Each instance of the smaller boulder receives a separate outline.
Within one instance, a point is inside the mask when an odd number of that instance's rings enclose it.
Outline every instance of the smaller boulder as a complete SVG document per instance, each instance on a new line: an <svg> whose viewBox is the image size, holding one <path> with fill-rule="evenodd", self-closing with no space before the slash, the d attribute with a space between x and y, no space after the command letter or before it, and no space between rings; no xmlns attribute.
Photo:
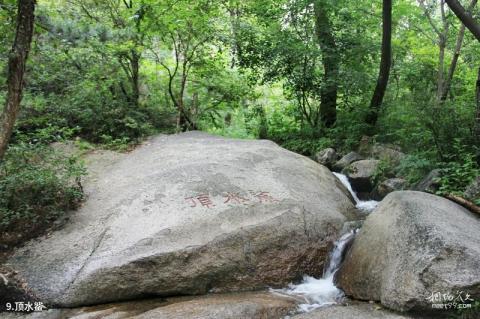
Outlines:
<svg viewBox="0 0 480 319"><path fill-rule="evenodd" d="M476 179L475 178L466 189L464 193L465 197L471 200L476 200L480 199L480 176L477 176Z"/></svg>
<svg viewBox="0 0 480 319"><path fill-rule="evenodd" d="M398 147L389 145L379 144L375 144L372 148L371 156L377 159L384 161L386 161L393 164L398 165L401 161L406 155L404 153L400 151Z"/></svg>
<svg viewBox="0 0 480 319"><path fill-rule="evenodd" d="M316 153L314 158L318 163L328 167L329 168L331 168L336 161L338 156L336 152L333 148L326 148Z"/></svg>
<svg viewBox="0 0 480 319"><path fill-rule="evenodd" d="M367 160L363 160L357 161L351 164L341 172L348 177L354 191L358 193L360 198L363 193L370 193L373 189L374 185L373 182L373 178L380 162L381 161L369 159Z"/></svg>
<svg viewBox="0 0 480 319"><path fill-rule="evenodd" d="M442 174L441 170L439 169L434 169L425 177L413 187L413 190L430 193L434 193L439 189L440 185L439 180Z"/></svg>
<svg viewBox="0 0 480 319"><path fill-rule="evenodd" d="M334 167L333 167L335 171L341 171L351 164L351 163L365 159L361 156L361 155L355 152L350 152L344 156L338 161L334 164Z"/></svg>
<svg viewBox="0 0 480 319"><path fill-rule="evenodd" d="M375 191L374 190L374 195L373 197L378 200L382 199L387 195L392 192L395 191L403 190L406 184L406 180L402 178L390 178L378 184Z"/></svg>

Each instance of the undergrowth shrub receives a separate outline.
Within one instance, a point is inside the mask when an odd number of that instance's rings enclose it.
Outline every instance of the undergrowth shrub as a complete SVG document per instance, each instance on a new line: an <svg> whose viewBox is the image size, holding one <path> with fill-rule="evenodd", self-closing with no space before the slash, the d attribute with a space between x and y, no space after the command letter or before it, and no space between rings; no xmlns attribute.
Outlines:
<svg viewBox="0 0 480 319"><path fill-rule="evenodd" d="M67 211L76 208L83 198L83 192L81 184L81 177L85 174L85 170L81 163L74 157L67 157L56 152L51 147L45 146L20 143L11 145L4 159L0 164L0 245L0 250L16 245L26 240L39 235L46 230Z"/></svg>

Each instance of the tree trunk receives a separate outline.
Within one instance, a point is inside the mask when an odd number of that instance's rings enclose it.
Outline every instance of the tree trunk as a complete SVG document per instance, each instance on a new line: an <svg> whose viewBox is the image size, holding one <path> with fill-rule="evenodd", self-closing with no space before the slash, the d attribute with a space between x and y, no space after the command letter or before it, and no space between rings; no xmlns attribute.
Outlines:
<svg viewBox="0 0 480 319"><path fill-rule="evenodd" d="M338 85L339 61L338 52L330 21L326 10L325 5L322 1L318 0L314 2L315 20L315 26L317 38L322 54L324 71L325 73L323 86L321 90L321 99L320 114L321 120L326 127L332 127L336 121L337 89Z"/></svg>
<svg viewBox="0 0 480 319"><path fill-rule="evenodd" d="M441 96L441 101L445 101L447 98L450 91L453 78L456 68L464 38L465 30L465 26L466 25L462 24L459 31L456 42L455 50L452 59L447 77L444 83L443 90ZM477 0L472 0L469 6L468 11L469 16L476 5Z"/></svg>
<svg viewBox="0 0 480 319"><path fill-rule="evenodd" d="M438 45L439 47L439 52L438 71L437 80L436 107L441 104L441 98L443 94L445 86L445 52L447 44L449 26L448 22L446 18L445 9L445 1L441 0L440 7L441 15L443 26L442 31L438 33L439 39Z"/></svg>
<svg viewBox="0 0 480 319"><path fill-rule="evenodd" d="M480 146L480 69L479 67L478 74L476 85L476 108L475 127L475 139L478 145Z"/></svg>
<svg viewBox="0 0 480 319"><path fill-rule="evenodd" d="M454 13L461 21L472 33L476 38L479 42L480 40L480 26L475 20L463 7L457 0L446 0L446 2L450 8Z"/></svg>
<svg viewBox="0 0 480 319"><path fill-rule="evenodd" d="M454 74L460 54L461 47L462 47L465 30L465 26L462 24L460 28L456 43L455 49L449 69L447 77L444 84L443 89L441 96L441 100L442 102L446 100L450 91L453 78Z"/></svg>
<svg viewBox="0 0 480 319"><path fill-rule="evenodd" d="M130 63L131 65L132 79L131 77L132 85L132 90L133 94L132 99L135 106L136 107L140 106L139 105L140 93L139 85L140 87L139 78L140 64L140 60L141 56L140 55L136 50L132 50L131 54L132 54Z"/></svg>
<svg viewBox="0 0 480 319"><path fill-rule="evenodd" d="M13 129L19 110L22 97L23 83L26 62L30 48L34 27L34 18L35 0L18 0L18 8L16 34L14 42L9 57L8 64L7 87L7 93L5 106L0 118L0 160L4 157Z"/></svg>
<svg viewBox="0 0 480 319"><path fill-rule="evenodd" d="M366 123L375 126L378 119L378 114L383 101L387 86L390 72L392 51L391 45L392 29L392 0L383 0L383 26L382 39L381 60L379 74L376 86L370 104L370 109L366 119Z"/></svg>

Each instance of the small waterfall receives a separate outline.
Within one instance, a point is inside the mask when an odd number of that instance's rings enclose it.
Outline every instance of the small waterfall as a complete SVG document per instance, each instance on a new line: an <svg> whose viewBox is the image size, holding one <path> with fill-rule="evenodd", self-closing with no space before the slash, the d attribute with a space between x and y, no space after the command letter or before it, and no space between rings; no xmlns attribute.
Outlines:
<svg viewBox="0 0 480 319"><path fill-rule="evenodd" d="M354 199L356 204L356 208L365 213L369 213L375 209L378 204L378 201L372 200L364 201L360 200L355 192L354 192L350 183L347 176L343 174L334 172L333 173L348 190Z"/></svg>
<svg viewBox="0 0 480 319"><path fill-rule="evenodd" d="M302 298L305 302L299 305L300 312L307 312L320 307L336 304L343 301L344 296L343 291L336 287L334 283L334 277L342 262L346 250L354 239L358 228L342 235L334 244L333 250L330 252L328 265L324 268L324 274L322 278L318 279L308 276L304 276L303 281L299 284L290 284L286 289L271 289L273 293L285 294L295 296ZM348 180L347 176L339 173L333 173L342 183L348 189L355 201L357 209L365 213L370 213L379 203L373 200L365 201L360 200L352 188Z"/></svg>
<svg viewBox="0 0 480 319"><path fill-rule="evenodd" d="M335 242L334 247L329 257L329 262L326 268L325 268L323 277L319 279L308 276L304 276L303 280L299 285L290 284L286 289L272 289L271 291L275 293L285 294L299 297L303 299L305 302L299 305L299 310L302 312L308 312L314 309L324 306L336 304L342 301L344 296L343 292L334 285L334 275L339 268L346 248L353 240L355 236L356 230L353 230L343 235L339 240Z"/></svg>
<svg viewBox="0 0 480 319"><path fill-rule="evenodd" d="M340 237L340 239L335 242L333 251L330 253L328 266L324 269L324 278L335 274L342 262L345 250L348 246L353 240L358 229L354 229Z"/></svg>

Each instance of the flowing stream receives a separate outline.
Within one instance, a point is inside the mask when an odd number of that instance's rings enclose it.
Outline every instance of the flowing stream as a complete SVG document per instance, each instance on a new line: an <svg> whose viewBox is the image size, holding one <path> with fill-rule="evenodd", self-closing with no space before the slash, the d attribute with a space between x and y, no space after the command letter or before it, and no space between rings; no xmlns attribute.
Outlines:
<svg viewBox="0 0 480 319"><path fill-rule="evenodd" d="M348 190L354 199L356 204L356 208L363 212L368 213L369 213L375 209L378 204L378 201L372 200L364 201L360 200L355 192L354 192L350 183L347 176L343 174L334 172L333 173L341 182Z"/></svg>
<svg viewBox="0 0 480 319"><path fill-rule="evenodd" d="M320 307L336 304L342 301L344 297L343 291L336 287L334 283L334 277L342 262L345 250L354 239L358 229L354 229L342 235L334 244L333 250L330 252L328 265L324 270L322 278L318 279L308 276L304 276L303 281L298 284L290 284L286 289L272 289L272 292L277 293L290 295L302 298L305 302L299 305L300 312L307 312ZM365 201L360 200L352 188L346 176L339 173L333 173L350 192L356 203L356 208L362 212L367 214L374 210L379 202L373 200Z"/></svg>

